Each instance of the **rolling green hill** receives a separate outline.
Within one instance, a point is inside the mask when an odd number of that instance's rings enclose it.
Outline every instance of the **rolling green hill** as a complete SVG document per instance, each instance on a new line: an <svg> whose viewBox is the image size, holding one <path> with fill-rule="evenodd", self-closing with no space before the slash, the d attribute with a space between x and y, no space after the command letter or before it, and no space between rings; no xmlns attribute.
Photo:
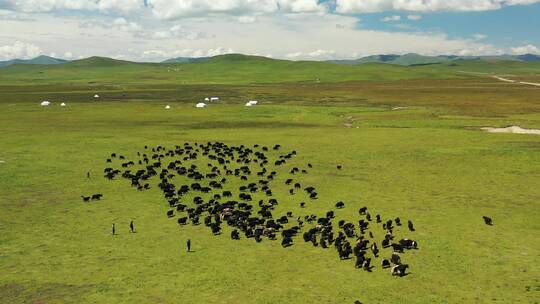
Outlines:
<svg viewBox="0 0 540 304"><path fill-rule="evenodd" d="M211 58L209 57L175 57L177 58L172 58L162 61L162 63L189 63L205 61Z"/></svg>
<svg viewBox="0 0 540 304"><path fill-rule="evenodd" d="M471 77L462 72L540 74L540 62L504 61L500 60L486 61L456 60L435 65L407 66L379 63L367 63L360 65L348 65L317 61L293 61L272 59L264 57L231 54L212 57L204 61L188 63L138 63L99 57L92 57L59 65L14 65L0 69L0 83L5 84L22 84L30 81L34 84L51 84L68 82L74 84L88 83L109 84L158 84L162 83L189 84L238 84L261 83L317 82L337 82L362 80L386 81L412 79L450 79Z"/></svg>
<svg viewBox="0 0 540 304"><path fill-rule="evenodd" d="M67 60L55 58L47 56L42 55L32 59L15 59L4 61L0 61L0 67L2 67L19 64L45 65L61 64L64 63L68 62Z"/></svg>
<svg viewBox="0 0 540 304"><path fill-rule="evenodd" d="M412 53L401 55L374 55L352 60L335 60L331 62L342 64L356 65L368 63L385 63L409 66L421 65L438 64L457 61L486 61L490 62L497 61L508 61L531 62L536 62L540 61L540 56L531 54L519 55L482 56L460 56L450 55L428 56Z"/></svg>

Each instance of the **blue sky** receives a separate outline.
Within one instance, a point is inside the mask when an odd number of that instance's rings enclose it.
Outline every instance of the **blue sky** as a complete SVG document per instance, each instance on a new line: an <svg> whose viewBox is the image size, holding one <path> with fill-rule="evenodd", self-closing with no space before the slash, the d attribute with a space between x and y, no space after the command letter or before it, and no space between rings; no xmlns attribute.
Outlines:
<svg viewBox="0 0 540 304"><path fill-rule="evenodd" d="M486 35L483 41L502 47L509 48L516 45L531 44L540 46L540 3L524 6L509 6L499 10L476 12L443 12L428 14L420 14L422 19L415 21L407 20L407 13L399 12L390 12L363 14L356 14L362 21L361 28L372 29L387 31L408 31L412 30L432 32L446 33L452 38L462 38L472 37L476 34ZM401 16L401 20L396 22L381 22L381 19L390 15L397 15ZM406 23L410 28L400 29L397 25Z"/></svg>
<svg viewBox="0 0 540 304"><path fill-rule="evenodd" d="M297 60L301 59L320 60L354 58L375 54L399 54L412 52L429 55L446 54L465 55L540 54L540 0L330 0L326 1L312 0L0 0L0 60L32 57L42 54L71 59L75 59L94 55L141 61L159 61L167 58L181 56L189 57L210 56L234 52Z"/></svg>

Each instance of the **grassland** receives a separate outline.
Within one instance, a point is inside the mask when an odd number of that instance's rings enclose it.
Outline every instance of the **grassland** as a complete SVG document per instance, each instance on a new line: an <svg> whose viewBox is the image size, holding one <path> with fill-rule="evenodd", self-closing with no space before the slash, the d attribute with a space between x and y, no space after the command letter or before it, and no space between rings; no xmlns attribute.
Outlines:
<svg viewBox="0 0 540 304"><path fill-rule="evenodd" d="M426 78L313 83L295 82L250 85L251 81L222 80L214 83L183 84L174 80L144 80L145 69L132 81L113 73L117 67L105 67L93 76L68 81L69 77L47 78L26 83L26 66L0 70L0 161L0 268L0 303L351 303L358 299L365 303L538 303L540 296L540 268L537 263L540 234L540 142L537 136L479 132L478 127L516 124L531 128L540 128L540 88L503 84L487 77L456 75L437 79ZM320 200L305 209L298 208L297 199L285 194L288 187L274 186L283 211L323 214L341 199L348 205L337 213L338 218L357 219L357 208L365 205L381 214L414 220L417 232L404 234L419 241L420 249L406 253L402 258L411 265L411 275L399 279L378 268L372 273L354 269L352 261L340 261L334 249L324 251L296 239L295 245L285 250L276 242L230 241L227 233L214 237L202 226L179 227L175 220L164 216L168 206L157 189L137 193L123 181L108 181L101 176L105 157L112 151L132 156L145 145L171 145L193 142L220 141L232 144L276 144L298 151L297 163L311 162L315 168L303 179L319 188ZM221 96L222 104L195 110L193 102L209 95ZM79 195L100 192L106 196L102 202L83 204ZM40 100L67 101L69 106L44 108L37 106ZM240 105L248 98L258 98L262 104L249 109ZM184 242L190 237L196 252L185 254ZM480 216L489 214L494 220L494 226L485 226ZM128 222L134 218L138 233L128 234ZM109 225L116 222L120 233L112 238ZM88 83L90 78L111 74L100 83ZM103 97L97 102L91 99L95 91ZM344 170L336 171L335 164L343 164ZM166 103L173 107L167 112L163 108ZM492 70L509 71L493 65ZM392 111L396 105L409 107Z"/></svg>
<svg viewBox="0 0 540 304"><path fill-rule="evenodd" d="M540 70L540 62L525 62L503 61L492 63L484 61L462 61L433 65L408 67L388 64L372 63L357 65L343 65L326 62L275 60L267 58L241 55L224 55L214 57L208 61L193 63L168 64L138 63L95 57L58 65L15 65L0 69L0 83L8 83L21 85L54 84L105 84L109 85L136 84L238 84L300 82L339 82L360 80L381 81L416 79L460 79L473 77L464 72L489 73L516 73L522 75L537 75Z"/></svg>

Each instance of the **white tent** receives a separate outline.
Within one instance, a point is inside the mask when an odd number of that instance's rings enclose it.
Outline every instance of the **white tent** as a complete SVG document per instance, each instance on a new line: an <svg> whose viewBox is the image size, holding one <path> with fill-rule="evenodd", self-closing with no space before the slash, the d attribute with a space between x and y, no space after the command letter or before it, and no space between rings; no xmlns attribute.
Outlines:
<svg viewBox="0 0 540 304"><path fill-rule="evenodd" d="M48 101L43 101L39 104L42 106L49 106L51 103Z"/></svg>
<svg viewBox="0 0 540 304"><path fill-rule="evenodd" d="M204 100L208 102L209 100L210 102L210 100L207 96Z"/></svg>
<svg viewBox="0 0 540 304"><path fill-rule="evenodd" d="M256 100L251 100L247 102L253 105L257 105L258 103L258 101Z"/></svg>
<svg viewBox="0 0 540 304"><path fill-rule="evenodd" d="M166 104L165 109L170 109L170 107L171 106L167 105Z"/></svg>
<svg viewBox="0 0 540 304"><path fill-rule="evenodd" d="M253 106L253 104L249 102L248 102L244 105L249 107Z"/></svg>
<svg viewBox="0 0 540 304"><path fill-rule="evenodd" d="M59 105L62 107L66 106L67 105L63 102Z"/></svg>
<svg viewBox="0 0 540 304"><path fill-rule="evenodd" d="M197 103L196 106L198 108L203 108L207 106L206 104L201 102L202 103Z"/></svg>
<svg viewBox="0 0 540 304"><path fill-rule="evenodd" d="M95 93L94 98L99 98L100 97L97 93L96 95Z"/></svg>
<svg viewBox="0 0 540 304"><path fill-rule="evenodd" d="M211 96L210 101L215 102L219 101L219 97L212 97Z"/></svg>

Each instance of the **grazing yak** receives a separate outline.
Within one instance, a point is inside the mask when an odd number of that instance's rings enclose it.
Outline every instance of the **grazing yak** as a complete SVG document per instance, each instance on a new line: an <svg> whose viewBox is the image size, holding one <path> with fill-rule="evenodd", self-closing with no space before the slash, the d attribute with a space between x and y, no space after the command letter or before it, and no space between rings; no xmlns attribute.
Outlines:
<svg viewBox="0 0 540 304"><path fill-rule="evenodd" d="M401 259L399 255L399 254L394 252L391 256L391 257L390 261L394 264L397 265L401 264Z"/></svg>
<svg viewBox="0 0 540 304"><path fill-rule="evenodd" d="M399 264L401 265L396 265L391 268L392 277L393 276L397 276L401 277L406 275L406 271L408 268L409 267L408 264Z"/></svg>
<svg viewBox="0 0 540 304"><path fill-rule="evenodd" d="M397 252L402 253L404 248L401 244L396 243L392 243L391 245L394 252Z"/></svg>
<svg viewBox="0 0 540 304"><path fill-rule="evenodd" d="M376 243L373 243L371 247L370 248L372 252L375 257L378 257L378 254L379 250Z"/></svg>
<svg viewBox="0 0 540 304"><path fill-rule="evenodd" d="M179 225L193 224L198 226L200 217L215 236L223 231L222 223L226 223L232 230L230 234L232 240L239 240L242 233L260 243L264 238L275 240L278 233L282 236L281 244L284 248L292 245L295 237L300 234L305 242L309 242L315 247L327 248L333 245L337 251L341 260L348 259L352 253L356 257L355 268L371 271L373 258L380 256L379 240L374 239L374 232L370 231L372 219L367 207L359 208L358 213L362 216L358 223L359 232L353 219L339 219L338 225L333 226L332 220L337 214L329 210L324 218L313 214L296 216L290 211L273 219L272 212L276 212L278 201L274 198L273 187L281 175L271 169L278 168L284 173L294 174L297 178L282 178L291 195L303 195L299 189L303 189L308 197L313 200L319 198L315 186L305 185L297 174L301 172L307 174L309 170L292 164L296 151L275 156L280 145L273 145L273 150L259 145L244 145L230 146L221 142L199 143L177 145L168 149L162 146L151 147L145 146L145 150L138 152L135 159L116 163L115 158L125 159L124 156L111 155L105 164L113 166L104 170L105 177L112 180L120 176L128 181L134 189L143 190L150 189L150 180L155 179L170 208L167 212L167 217L173 217L177 214L185 213L177 219ZM383 268L390 268L393 262L392 275L404 276L407 266L402 264L398 253L406 249L416 249L417 242L404 238L397 242L393 242L392 225L401 226L401 221L398 217L384 222L383 228L387 231L381 246L385 248L392 246L394 253L390 259L384 259L381 264ZM83 201L100 200L102 194L82 197ZM235 176L238 183L227 183L225 176ZM344 201L336 201L335 208L340 209L345 207ZM408 220L409 231L414 231L413 221ZM382 222L381 217L378 213L375 217L378 224ZM486 224L491 225L491 218L483 217ZM354 236L357 240L352 248L350 241ZM302 200L299 204L302 209L308 206ZM269 198L267 202L260 197L256 198L257 194ZM237 188L234 198L238 195L239 201L233 200L233 192ZM371 251L372 257L366 257L367 251ZM307 163L307 168L313 168L312 163ZM187 199L189 191L195 194ZM336 169L341 170L343 165L339 164ZM272 153L272 159L264 153ZM256 199L258 204L250 203ZM290 165L290 171L284 168ZM278 183L283 186L281 178ZM115 170L117 166L123 170ZM181 184L174 183L181 180ZM259 180L251 182L255 178Z"/></svg>
<svg viewBox="0 0 540 304"><path fill-rule="evenodd" d="M492 222L492 218L491 218L487 216L483 216L483 219L486 225L491 225L489 226L493 225Z"/></svg>
<svg viewBox="0 0 540 304"><path fill-rule="evenodd" d="M284 237L281 243L282 247L286 248L287 247L292 246L293 242L292 238L287 236L285 237Z"/></svg>
<svg viewBox="0 0 540 304"><path fill-rule="evenodd" d="M413 232L415 231L413 223L411 220L408 220L408 229Z"/></svg>
<svg viewBox="0 0 540 304"><path fill-rule="evenodd" d="M104 196L101 194L94 194L91 196L91 200L99 200Z"/></svg>
<svg viewBox="0 0 540 304"><path fill-rule="evenodd" d="M408 239L402 239L399 241L399 245L403 248L410 249L417 249L418 245L416 241Z"/></svg>

